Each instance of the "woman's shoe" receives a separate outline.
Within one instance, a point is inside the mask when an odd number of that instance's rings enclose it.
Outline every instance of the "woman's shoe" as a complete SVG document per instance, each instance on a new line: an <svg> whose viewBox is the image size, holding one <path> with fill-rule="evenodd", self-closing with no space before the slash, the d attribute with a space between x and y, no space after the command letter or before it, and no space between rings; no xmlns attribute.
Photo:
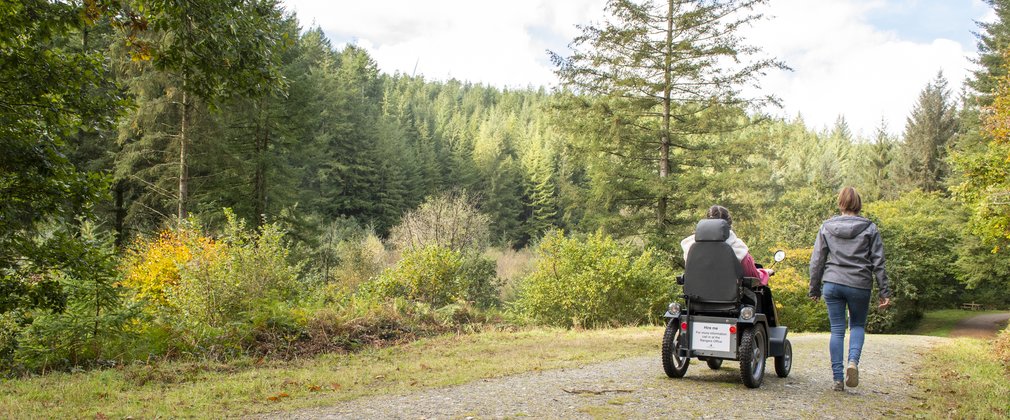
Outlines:
<svg viewBox="0 0 1010 420"><path fill-rule="evenodd" d="M843 391L845 390L845 386L843 382L844 381L835 381L834 383L833 390L836 391Z"/></svg>
<svg viewBox="0 0 1010 420"><path fill-rule="evenodd" d="M846 373L845 386L852 387L857 387L859 382L858 378L859 374L858 367L856 363L850 360L846 369Z"/></svg>

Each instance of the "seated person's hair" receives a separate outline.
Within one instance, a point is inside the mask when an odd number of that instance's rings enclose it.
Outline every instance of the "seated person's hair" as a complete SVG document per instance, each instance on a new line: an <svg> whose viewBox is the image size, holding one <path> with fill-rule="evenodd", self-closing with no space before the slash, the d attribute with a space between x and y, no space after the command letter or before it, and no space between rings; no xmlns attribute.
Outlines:
<svg viewBox="0 0 1010 420"><path fill-rule="evenodd" d="M732 228L732 219L729 212L725 207L717 205L713 205L708 209L707 216L708 219L721 219L726 220L728 225Z"/></svg>

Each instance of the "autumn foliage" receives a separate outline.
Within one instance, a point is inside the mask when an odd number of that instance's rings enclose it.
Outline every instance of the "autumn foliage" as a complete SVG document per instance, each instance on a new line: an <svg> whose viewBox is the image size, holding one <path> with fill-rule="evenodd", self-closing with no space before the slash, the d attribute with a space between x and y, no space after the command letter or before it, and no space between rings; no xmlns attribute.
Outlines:
<svg viewBox="0 0 1010 420"><path fill-rule="evenodd" d="M173 308L166 295L168 289L178 285L180 281L180 269L191 261L195 255L216 254L222 246L209 238L201 235L196 229L189 227L165 230L152 240L137 239L124 258L123 265L124 277L121 284L135 291L136 298L150 302L156 308Z"/></svg>

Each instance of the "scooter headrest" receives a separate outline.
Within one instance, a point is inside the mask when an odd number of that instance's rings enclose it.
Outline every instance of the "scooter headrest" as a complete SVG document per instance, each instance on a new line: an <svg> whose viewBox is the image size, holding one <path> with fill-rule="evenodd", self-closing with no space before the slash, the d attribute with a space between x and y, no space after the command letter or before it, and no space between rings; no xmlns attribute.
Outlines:
<svg viewBox="0 0 1010 420"><path fill-rule="evenodd" d="M709 241L718 242L727 240L729 238L730 228L729 224L724 219L703 219L697 223L695 234L695 242Z"/></svg>

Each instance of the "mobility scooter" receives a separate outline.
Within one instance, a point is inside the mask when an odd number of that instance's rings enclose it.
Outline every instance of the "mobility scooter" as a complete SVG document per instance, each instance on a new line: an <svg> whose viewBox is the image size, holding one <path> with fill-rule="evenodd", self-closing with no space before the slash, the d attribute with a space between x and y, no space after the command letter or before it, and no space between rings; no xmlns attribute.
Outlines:
<svg viewBox="0 0 1010 420"><path fill-rule="evenodd" d="M725 242L731 229L724 219L704 219L697 224L694 243L689 250L684 273L676 281L683 286L683 303L676 301L670 304L664 317L667 321L662 346L662 363L666 374L672 378L681 378L686 374L691 358L703 359L711 369L718 369L724 360L739 361L742 380L748 388L759 388L763 382L766 357L774 357L775 372L779 377L786 378L791 370L792 350L787 335L787 327L780 325L770 289L760 284L760 279L742 276L742 267L730 245ZM786 254L780 250L775 253L775 262L783 260Z"/></svg>

